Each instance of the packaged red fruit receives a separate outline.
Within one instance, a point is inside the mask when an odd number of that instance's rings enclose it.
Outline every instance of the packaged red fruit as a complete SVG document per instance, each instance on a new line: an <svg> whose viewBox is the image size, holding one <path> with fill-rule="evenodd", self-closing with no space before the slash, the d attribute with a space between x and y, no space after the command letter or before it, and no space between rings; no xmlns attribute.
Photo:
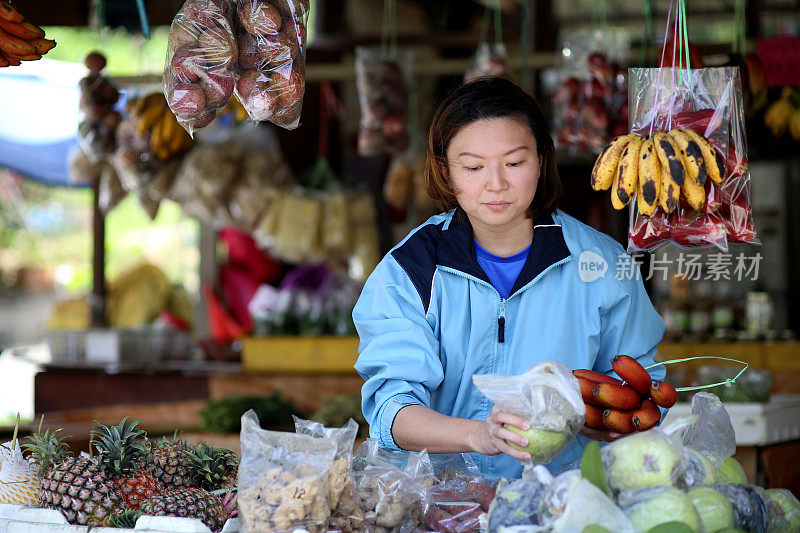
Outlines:
<svg viewBox="0 0 800 533"><path fill-rule="evenodd" d="M307 32L306 26L309 7L308 0L235 0L235 12L239 22L237 80L234 91L253 121L268 121L288 129L295 129L299 123L305 88L305 51Z"/></svg>
<svg viewBox="0 0 800 533"><path fill-rule="evenodd" d="M234 85L234 71L239 53L239 48L234 32L233 6L231 0L187 0L174 18L170 28L166 66L163 78L164 93L171 109L182 126L190 133L209 124L216 116L218 110L226 106L232 97Z"/></svg>

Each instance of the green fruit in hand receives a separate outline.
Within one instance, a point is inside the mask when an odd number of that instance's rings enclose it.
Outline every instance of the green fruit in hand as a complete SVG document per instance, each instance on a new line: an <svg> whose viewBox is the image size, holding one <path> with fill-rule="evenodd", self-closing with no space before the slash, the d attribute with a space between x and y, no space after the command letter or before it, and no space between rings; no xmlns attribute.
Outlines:
<svg viewBox="0 0 800 533"><path fill-rule="evenodd" d="M508 425L504 425L505 428L528 439L528 444L524 447L512 442L507 441L510 446L514 449L527 452L531 454L531 461L535 463L548 462L553 457L559 453L566 443L569 436L569 432L559 432L535 428L530 428L527 430L522 430L514 426Z"/></svg>
<svg viewBox="0 0 800 533"><path fill-rule="evenodd" d="M645 432L631 435L623 438L607 446L603 451L603 456L607 476L610 487L617 492L627 490L661 486L675 486L677 476L682 469L677 468L681 465L682 457L681 449L668 439L656 433Z"/></svg>
<svg viewBox="0 0 800 533"><path fill-rule="evenodd" d="M733 457L728 457L717 470L718 483L727 483L746 484L748 483L747 478L741 463Z"/></svg>
<svg viewBox="0 0 800 533"><path fill-rule="evenodd" d="M678 489L671 487L666 487L653 494L654 496L635 505L629 515L630 520L636 529L640 531L648 531L656 526L670 522L681 522L696 532L700 531L700 519L688 496Z"/></svg>
<svg viewBox="0 0 800 533"><path fill-rule="evenodd" d="M777 507L779 516L776 521L779 522L775 528L775 533L787 533L800 531L800 502L791 492L786 489L768 489L766 491L773 503L773 508Z"/></svg>
<svg viewBox="0 0 800 533"><path fill-rule="evenodd" d="M689 490L688 495L698 514L704 531L715 532L721 529L734 527L734 514L732 506L728 500L724 495L712 488L708 487L696 487Z"/></svg>

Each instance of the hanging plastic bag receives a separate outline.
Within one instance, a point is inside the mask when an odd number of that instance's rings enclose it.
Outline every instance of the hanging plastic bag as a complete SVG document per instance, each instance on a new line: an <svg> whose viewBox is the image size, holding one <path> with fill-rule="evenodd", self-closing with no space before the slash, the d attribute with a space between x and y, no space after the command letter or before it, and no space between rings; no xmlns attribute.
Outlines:
<svg viewBox="0 0 800 533"><path fill-rule="evenodd" d="M610 137L627 131L627 86L623 67L628 63L630 46L628 33L620 28L606 27L601 29L583 30L565 32L562 38L562 62L557 71L559 86L553 97L554 107L554 137L558 147L582 153L589 152L599 153Z"/></svg>
<svg viewBox="0 0 800 533"><path fill-rule="evenodd" d="M331 516L329 484L329 474L338 450L336 442L299 434L262 430L254 411L250 410L242 415L241 444L242 454L238 475L238 504L241 524L243 533L259 533L265 531L286 532L298 529L305 529L311 532L325 531Z"/></svg>
<svg viewBox="0 0 800 533"><path fill-rule="evenodd" d="M205 127L215 119L219 110L227 106L234 91L234 71L238 55L238 47L234 32L235 27L233 5L230 0L187 0L174 18L170 28L165 70L163 78L164 93L170 108L182 126L191 134L197 129Z"/></svg>
<svg viewBox="0 0 800 533"><path fill-rule="evenodd" d="M390 58L375 48L360 47L356 48L356 79L361 111L361 118L358 142L358 153L363 156L372 156L384 153L396 154L407 149L410 142L408 129L409 79L409 69L412 57L409 51L403 51Z"/></svg>
<svg viewBox="0 0 800 533"><path fill-rule="evenodd" d="M741 80L738 68L714 68L692 69L685 52L677 68L629 69L630 131L642 136L646 140L638 146L649 152L630 162L638 166L638 185L621 178L612 188L612 199L620 186L627 192L622 196L631 197L628 253L652 251L669 242L683 248L714 246L727 253L729 244L761 244L757 238L752 214ZM673 30L675 47L680 51L688 47L684 2L680 2ZM646 155L652 155L654 163L648 166Z"/></svg>
<svg viewBox="0 0 800 533"><path fill-rule="evenodd" d="M506 46L503 42L489 43L484 42L479 44L474 58L472 67L465 75L465 83L480 77L509 77L509 72Z"/></svg>
<svg viewBox="0 0 800 533"><path fill-rule="evenodd" d="M520 416L531 424L530 430L520 433L529 439L529 443L525 450L530 453L532 464L547 464L573 441L584 423L585 407L580 392L578 381L564 364L556 361L545 361L534 365L523 374L514 376L492 375L473 375L473 382L480 391L501 410Z"/></svg>
<svg viewBox="0 0 800 533"><path fill-rule="evenodd" d="M697 421L687 428L682 437L683 444L706 456L717 469L727 457L732 457L736 450L735 433L731 420L723 404L716 395L705 392L697 392L692 399L692 413L698 415Z"/></svg>
<svg viewBox="0 0 800 533"><path fill-rule="evenodd" d="M102 73L106 64L106 59L100 53L94 52L87 56L85 63L90 71L88 75L80 80L80 108L84 116L79 125L77 138L82 150L87 154L91 161L95 163L107 158L114 152L116 140L116 129L122 118L120 113L113 108L119 99L120 94L115 84L109 77Z"/></svg>
<svg viewBox="0 0 800 533"><path fill-rule="evenodd" d="M299 125L305 88L305 56L307 31L306 26L309 10L309 0L235 0L240 29L238 36L238 72L236 76L236 94L253 121L269 121L284 128L293 129Z"/></svg>

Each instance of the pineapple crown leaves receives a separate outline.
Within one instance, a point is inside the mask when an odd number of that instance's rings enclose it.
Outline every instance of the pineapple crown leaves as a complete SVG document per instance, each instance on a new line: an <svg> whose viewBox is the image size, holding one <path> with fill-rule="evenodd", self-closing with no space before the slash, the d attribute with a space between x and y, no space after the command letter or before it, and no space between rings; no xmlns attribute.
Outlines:
<svg viewBox="0 0 800 533"><path fill-rule="evenodd" d="M98 453L98 463L108 476L113 478L131 474L135 471L140 460L149 453L149 443L146 439L146 431L136 427L141 420L136 420L128 423L126 417L117 425L108 426L96 421L97 425L90 431L90 439ZM136 441L142 439L141 443Z"/></svg>
<svg viewBox="0 0 800 533"><path fill-rule="evenodd" d="M61 433L61 429L57 429L53 431L46 430L42 433L40 428L39 431L32 434L28 439L32 442L21 444L29 454L30 460L37 466L37 476L42 477L54 466L64 461L72 456L72 453L64 440L71 437Z"/></svg>
<svg viewBox="0 0 800 533"><path fill-rule="evenodd" d="M105 527L133 529L139 517L143 515L141 511L133 509L127 509L123 511L112 515L106 520Z"/></svg>
<svg viewBox="0 0 800 533"><path fill-rule="evenodd" d="M222 448L215 448L203 442L186 451L191 463L190 469L195 483L201 488L212 491L219 489L229 484L235 478L238 468L238 460L235 452Z"/></svg>

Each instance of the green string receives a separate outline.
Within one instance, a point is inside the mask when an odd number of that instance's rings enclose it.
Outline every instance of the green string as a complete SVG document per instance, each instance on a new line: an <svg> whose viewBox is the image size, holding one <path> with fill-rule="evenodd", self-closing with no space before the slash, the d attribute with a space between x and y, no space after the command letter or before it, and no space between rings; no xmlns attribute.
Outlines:
<svg viewBox="0 0 800 533"><path fill-rule="evenodd" d="M686 69L691 70L690 56L689 51L688 28L686 12L686 7L685 0L680 0L681 9L682 13L683 25L683 38L685 51L686 63Z"/></svg>
<svg viewBox="0 0 800 533"><path fill-rule="evenodd" d="M381 54L384 59L395 60L398 54L398 45L397 12L396 0L384 0L382 25L381 36Z"/></svg>
<svg viewBox="0 0 800 533"><path fill-rule="evenodd" d="M495 43L502 43L502 14L500 8L497 6L494 10L494 21Z"/></svg>
<svg viewBox="0 0 800 533"><path fill-rule="evenodd" d="M732 51L736 54L745 54L745 13L744 0L736 0L735 3L734 24L734 28L732 46Z"/></svg>
<svg viewBox="0 0 800 533"><path fill-rule="evenodd" d="M488 33L489 21L489 17L491 10L487 5L484 10L479 37L479 45L485 43L487 39Z"/></svg>
<svg viewBox="0 0 800 533"><path fill-rule="evenodd" d="M594 0L593 4L592 13L592 30L597 29L601 24L603 27L607 26L607 17L605 0Z"/></svg>
<svg viewBox="0 0 800 533"><path fill-rule="evenodd" d="M644 7L645 27L643 42L640 57L640 64L645 66L649 55L650 46L653 39L653 13L652 0L643 0Z"/></svg>
<svg viewBox="0 0 800 533"><path fill-rule="evenodd" d="M701 386L676 388L676 391L682 392L705 389L735 383L738 378L742 376L744 372L748 369L749 364L745 362L730 358L714 356L698 356L692 357L671 360L663 362L659 362L649 366L645 367L646 371L660 365L666 366L667 365L694 360L705 359L716 359L729 361L744 365L744 368L734 377L721 382Z"/></svg>

